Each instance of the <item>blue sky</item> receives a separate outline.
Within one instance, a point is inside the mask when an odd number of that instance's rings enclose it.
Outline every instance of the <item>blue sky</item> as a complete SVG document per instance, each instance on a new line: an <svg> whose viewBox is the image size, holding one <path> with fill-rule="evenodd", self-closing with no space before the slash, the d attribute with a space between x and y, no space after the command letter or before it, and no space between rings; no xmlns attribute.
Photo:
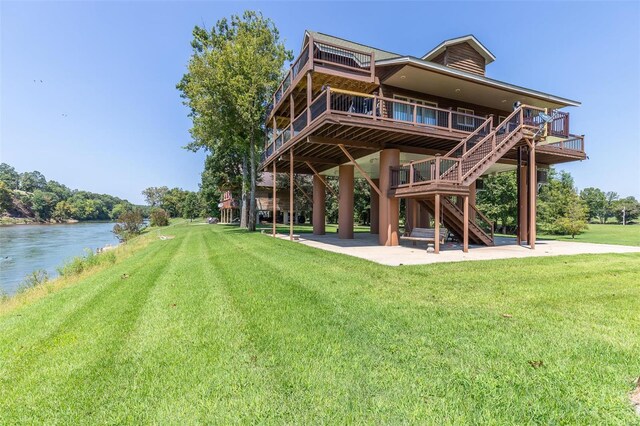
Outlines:
<svg viewBox="0 0 640 426"><path fill-rule="evenodd" d="M582 107L570 109L572 133L585 133L589 161L561 166L572 173L579 188L593 186L640 198L640 2L495 3L371 3L324 2L299 6L289 3L107 1L93 2L0 2L1 69L0 82L0 160L11 164L20 171L36 170L71 187L117 195L141 203L140 191L149 186L167 185L197 190L205 153L194 153L180 148L188 143L190 123L175 86L184 72L190 53L191 30L195 24L211 26L221 17L255 8L274 20L289 47L297 54L304 29L308 28L404 54L420 56L445 39L472 33L498 57L487 69L487 76L583 102Z"/></svg>

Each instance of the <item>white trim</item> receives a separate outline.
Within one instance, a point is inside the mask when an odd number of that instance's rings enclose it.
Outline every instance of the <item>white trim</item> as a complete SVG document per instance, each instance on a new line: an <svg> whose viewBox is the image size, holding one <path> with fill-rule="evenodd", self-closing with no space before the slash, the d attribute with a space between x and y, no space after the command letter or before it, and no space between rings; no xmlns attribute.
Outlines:
<svg viewBox="0 0 640 426"><path fill-rule="evenodd" d="M376 66L408 64L415 65L421 68L446 74L457 77L520 94L534 97L567 106L581 106L580 102L521 87L513 85L474 74L454 69L438 64L421 60L417 58L405 56L405 57L396 58L380 61L376 61Z"/></svg>
<svg viewBox="0 0 640 426"><path fill-rule="evenodd" d="M489 50L472 35L465 36L444 41L422 57L422 59L427 61L432 59L444 51L449 46L467 42L485 59L485 65L493 62L496 58Z"/></svg>
<svg viewBox="0 0 640 426"><path fill-rule="evenodd" d="M457 124L460 125L472 126L474 125L474 121L473 117L471 117L463 115L457 115L456 118ZM475 111L471 109L461 107L457 107L456 111L460 113L472 115L472 116L475 115Z"/></svg>

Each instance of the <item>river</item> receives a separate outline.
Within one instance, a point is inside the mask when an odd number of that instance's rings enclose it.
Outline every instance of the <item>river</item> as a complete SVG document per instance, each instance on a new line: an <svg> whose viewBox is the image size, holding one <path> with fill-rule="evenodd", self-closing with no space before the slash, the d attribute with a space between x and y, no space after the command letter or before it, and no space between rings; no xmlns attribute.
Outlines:
<svg viewBox="0 0 640 426"><path fill-rule="evenodd" d="M83 255L85 249L95 250L108 244L116 245L118 241L112 232L114 222L86 222L85 223L50 225L26 225L0 226L0 290L10 295L14 294L26 275L38 269L46 270L51 278L57 275L56 268L72 257Z"/></svg>

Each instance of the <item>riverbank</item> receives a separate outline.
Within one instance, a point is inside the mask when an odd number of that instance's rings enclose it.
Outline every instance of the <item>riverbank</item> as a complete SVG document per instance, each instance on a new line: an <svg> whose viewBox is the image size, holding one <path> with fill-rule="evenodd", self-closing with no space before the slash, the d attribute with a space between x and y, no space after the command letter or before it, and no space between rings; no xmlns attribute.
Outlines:
<svg viewBox="0 0 640 426"><path fill-rule="evenodd" d="M0 226L23 225L43 225L66 224L89 223L103 223L109 221L81 221L73 219L70 219L62 221L57 221L53 220L49 221L40 221L33 218L12 217L8 216L2 216L0 219Z"/></svg>
<svg viewBox="0 0 640 426"><path fill-rule="evenodd" d="M10 295L0 293L0 315L33 302L49 294L76 284L88 278L97 273L121 262L149 244L161 235L164 228L147 228L141 235L125 243L114 245L107 245L99 249L97 253L91 253L90 257L91 261L87 262L88 255L79 255L69 259L56 267L56 269L69 272L60 276L54 277L36 285L30 286ZM74 269L79 272L74 273Z"/></svg>
<svg viewBox="0 0 640 426"><path fill-rule="evenodd" d="M640 329L636 303L640 296L640 256L633 254L572 256L393 267L384 266L223 225L182 224L152 231L138 241L142 244L106 268L90 273L73 284L0 314L0 410L6 423L350 423L447 423L512 424L517 423L640 424L629 399L640 371Z"/></svg>

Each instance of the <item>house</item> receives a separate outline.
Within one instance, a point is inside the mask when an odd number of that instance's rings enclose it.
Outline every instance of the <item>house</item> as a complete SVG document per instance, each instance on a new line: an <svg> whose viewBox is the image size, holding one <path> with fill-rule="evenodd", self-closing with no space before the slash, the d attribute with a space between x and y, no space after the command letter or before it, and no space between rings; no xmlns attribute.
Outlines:
<svg viewBox="0 0 640 426"><path fill-rule="evenodd" d="M371 232L378 234L379 245L399 245L400 199L406 202L406 228L434 226L437 236L442 225L458 237L467 252L469 244L494 245L493 225L475 206L478 179L487 174L517 169L518 185L518 243L526 243L535 248L537 173L554 164L585 159L584 137L570 133L569 114L562 108L579 106L580 102L486 77L486 69L496 58L473 34L444 41L421 57L401 55L317 32L306 31L299 54L274 94L268 118L270 133L262 158L261 169L273 173L304 174L313 175L313 229L315 234L325 233L326 176L337 176L339 181L339 237L353 239L353 191L356 172L368 181L371 187ZM435 240L435 251L439 252L439 242Z"/></svg>
<svg viewBox="0 0 640 426"><path fill-rule="evenodd" d="M276 203L273 203L274 196L273 187L274 189L273 174L269 172L262 172L258 177L255 194L256 196L256 207L257 223L265 222L272 223L275 216L276 222L287 224L289 223L289 191L284 188L279 189L275 195ZM220 209L220 223L232 223L239 222L240 218L240 213L241 201L239 197L234 197L233 191L225 191L222 195L218 206ZM305 206L310 203L310 196L301 188L296 188L294 183L294 189L306 199L302 200L295 204L296 219L293 223L298 223L306 221L305 213Z"/></svg>

